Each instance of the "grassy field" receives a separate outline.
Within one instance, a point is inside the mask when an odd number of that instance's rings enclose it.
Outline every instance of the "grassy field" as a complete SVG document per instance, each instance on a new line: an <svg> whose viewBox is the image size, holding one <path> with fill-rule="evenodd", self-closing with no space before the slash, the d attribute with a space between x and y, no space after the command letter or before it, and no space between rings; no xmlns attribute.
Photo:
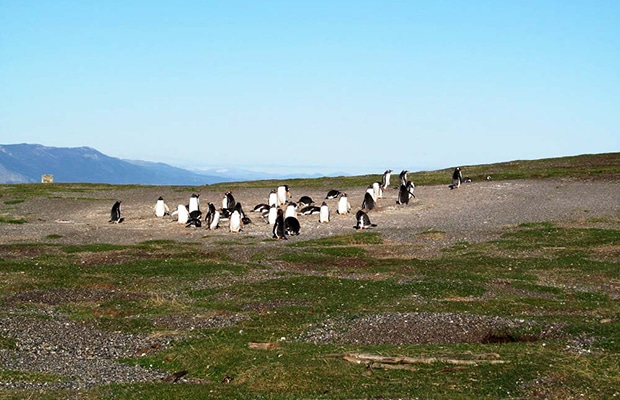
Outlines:
<svg viewBox="0 0 620 400"><path fill-rule="evenodd" d="M53 236L45 243L6 244L0 248L0 302L13 294L43 290L93 290L144 295L113 296L97 301L74 301L56 306L73 320L88 321L103 330L147 334L168 340L168 346L122 362L173 372L188 371L184 383L159 382L103 386L79 393L53 391L30 393L8 390L0 391L0 398L43 398L208 399L349 399L364 398L517 399L620 398L620 304L618 297L620 277L620 227L617 220L606 221L608 228L594 228L596 220L579 228L560 227L552 223L525 224L509 230L497 241L473 244L457 243L432 260L377 258L372 251L384 243L380 233L370 232L283 244L278 252L256 251L249 262L236 262L231 255L241 246L259 246L251 240L222 243L218 250L206 252L195 243L151 241L129 246L102 244L68 246L55 244ZM366 315L391 315L395 313L424 313L438 315L483 315L527 322L522 325L491 330L484 339L459 343L388 343L315 342L307 338L330 321L339 321L343 330ZM617 180L620 175L620 155L612 154L464 167L464 175L480 179L543 179L552 177ZM0 193L10 199L47 195L46 190L106 190L106 185L4 185ZM348 187L368 182L369 177L343 177L292 181L295 186ZM0 367L1 380L50 381L63 378L47 374L9 370ZM393 364L348 361L357 354L416 358L418 362ZM446 170L409 174L416 184L445 183ZM106 254L108 262L82 264L83 254ZM0 331L0 350L15 348L15 342ZM272 181L237 183L238 187L272 187ZM221 319L232 323L209 327L201 326L200 321ZM29 223L4 219L0 223ZM10 252L24 257L5 257ZM25 309L37 304L22 304Z"/></svg>

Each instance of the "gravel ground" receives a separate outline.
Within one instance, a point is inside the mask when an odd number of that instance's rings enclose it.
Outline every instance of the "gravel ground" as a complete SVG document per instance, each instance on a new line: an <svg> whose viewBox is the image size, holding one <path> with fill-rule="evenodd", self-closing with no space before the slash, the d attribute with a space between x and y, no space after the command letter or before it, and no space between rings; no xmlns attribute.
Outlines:
<svg viewBox="0 0 620 400"><path fill-rule="evenodd" d="M436 256L441 249L457 242L473 243L497 239L502 232L523 223L548 221L567 226L617 226L620 216L620 182L590 182L566 180L529 181L475 182L450 191L446 186L422 186L416 188L416 198L408 205L396 205L396 189L388 189L368 216L386 241L378 250L377 256L422 258ZM89 244L96 243L133 244L151 240L196 241L208 249L217 247L224 237L251 241L252 246L238 246L233 256L243 260L253 252L277 249L280 243L271 239L271 227L251 210L257 203L266 203L269 190L259 189L239 190L233 193L253 222L236 235L230 234L224 222L216 232L201 228L185 228L170 217L156 218L152 211L156 200L161 195L173 211L178 204L187 204L191 192L169 187L140 187L73 194L66 192L53 196L30 199L3 207L4 216L27 219L27 224L0 224L0 257L7 259L37 256L37 248L20 249L1 247L7 244L42 242L62 244ZM89 292L65 290L54 291L31 291L4 298L1 307L0 334L15 341L14 348L0 350L0 364L5 369L56 374L67 377L62 382L42 382L0 381L0 387L30 389L81 389L112 382L140 382L162 379L167 373L118 363L118 358L139 357L140 353L167 346L166 339L99 331L90 325L69 321L53 307L67 301L92 301L111 296L145 296L140 293L115 293L94 290ZM528 323L491 317L424 313L387 313L361 317L353 321L330 320L309 330L300 340L318 343L338 343L347 344L483 342L491 332L500 328L526 328ZM354 213L360 208L365 188L346 189L353 214L342 216L335 214L336 200L326 200L332 211L330 223L320 224L317 216L300 216L301 236L289 238L289 242L354 233ZM243 315L235 314L188 322L169 320L154 321L164 326L181 328L227 326L243 319ZM293 202L303 195L311 196L319 205L331 188L306 190L291 188ZM108 224L110 207L118 199L123 201L122 211L125 221L121 224ZM214 192L207 187L201 194L201 206L204 210L208 201L220 206L223 193ZM41 307L27 313L16 305L34 301ZM93 253L84 263L110 262ZM278 275L266 269L257 279L270 279Z"/></svg>

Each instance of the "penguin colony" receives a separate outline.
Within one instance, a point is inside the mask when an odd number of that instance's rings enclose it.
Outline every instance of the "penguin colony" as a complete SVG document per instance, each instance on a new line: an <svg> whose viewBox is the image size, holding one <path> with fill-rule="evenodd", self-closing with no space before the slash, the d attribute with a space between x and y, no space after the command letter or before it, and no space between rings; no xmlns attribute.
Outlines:
<svg viewBox="0 0 620 400"><path fill-rule="evenodd" d="M347 193L336 189L329 190L319 205L310 196L302 195L297 202L291 200L291 192L288 185L281 185L266 194L266 202L255 205L251 211L259 216L261 223L271 225L272 239L285 240L290 236L298 236L301 232L301 225L298 217L318 216L319 224L329 223L333 217L327 200L335 201L335 215L346 216L350 214L352 209ZM179 224L189 228L201 228L204 221L204 227L209 230L214 230L228 224L229 233L234 234L242 232L245 226L253 222L244 212L241 203L235 199L231 190L223 194L219 210L212 201L208 203L204 215L200 206L200 194L192 193L187 204L179 204L174 212L170 213L170 209L162 197L158 198L153 208L154 215L158 218L170 217ZM384 198L384 192L390 188L392 170L387 170L383 173L381 182L374 182L366 187L360 206L354 215L355 221L354 229L363 230L378 226L370 221L369 212L377 213L379 201ZM396 205L408 205L415 197L415 184L407 178L408 170L402 170L398 177ZM452 174L452 182L448 188L455 189L460 187L462 182L471 182L470 178L463 179L461 167L456 167ZM121 199L114 203L110 213L110 223L120 223L125 220L121 215Z"/></svg>

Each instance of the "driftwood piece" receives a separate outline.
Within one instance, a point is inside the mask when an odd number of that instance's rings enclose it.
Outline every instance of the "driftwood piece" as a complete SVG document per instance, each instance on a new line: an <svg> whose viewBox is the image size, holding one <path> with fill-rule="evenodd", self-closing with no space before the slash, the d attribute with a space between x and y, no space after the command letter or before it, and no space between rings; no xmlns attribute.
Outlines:
<svg viewBox="0 0 620 400"><path fill-rule="evenodd" d="M393 357L370 354L358 353L342 353L340 354L333 354L327 355L324 357L342 358L349 362L357 364L363 364L370 368L397 369L404 369L413 371L417 370L411 364L423 364L444 363L454 365L502 364L506 362L499 359L499 355L495 353L490 353L474 355L468 355L467 359L439 357Z"/></svg>
<svg viewBox="0 0 620 400"><path fill-rule="evenodd" d="M248 348L258 350L270 350L274 349L279 348L279 344L276 342L264 342L266 343L260 342L249 342L248 344Z"/></svg>

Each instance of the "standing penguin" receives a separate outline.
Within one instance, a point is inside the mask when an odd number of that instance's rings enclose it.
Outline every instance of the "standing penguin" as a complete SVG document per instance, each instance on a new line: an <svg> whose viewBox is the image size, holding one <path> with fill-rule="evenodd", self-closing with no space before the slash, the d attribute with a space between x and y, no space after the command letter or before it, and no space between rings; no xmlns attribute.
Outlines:
<svg viewBox="0 0 620 400"><path fill-rule="evenodd" d="M324 223L329 222L330 218L330 214L328 205L324 200L320 208L319 219L319 223Z"/></svg>
<svg viewBox="0 0 620 400"><path fill-rule="evenodd" d="M278 205L283 205L287 203L289 197L291 196L288 185L282 185L278 187L277 191Z"/></svg>
<svg viewBox="0 0 620 400"><path fill-rule="evenodd" d="M346 193L341 193L341 195L339 199L337 209L337 213L341 215L348 214L350 211L351 207L348 201L348 197L347 197Z"/></svg>
<svg viewBox="0 0 620 400"><path fill-rule="evenodd" d="M296 207L297 207L296 203L289 203L286 208L284 217L286 218L291 217L295 217L297 216Z"/></svg>
<svg viewBox="0 0 620 400"><path fill-rule="evenodd" d="M286 231L284 221L284 214L282 209L277 209L277 214L275 222L273 228L273 238L278 240L282 240L282 239L286 240Z"/></svg>
<svg viewBox="0 0 620 400"><path fill-rule="evenodd" d="M169 215L169 209L167 205L165 203L163 197L160 196L158 199L154 208L155 215L160 218Z"/></svg>
<svg viewBox="0 0 620 400"><path fill-rule="evenodd" d="M218 228L219 228L220 214L219 210L215 210L212 218L210 223L208 227L210 230L214 230Z"/></svg>
<svg viewBox="0 0 620 400"><path fill-rule="evenodd" d="M456 167L452 175L452 183L450 186L451 189L459 188L463 180L461 168L460 167Z"/></svg>
<svg viewBox="0 0 620 400"><path fill-rule="evenodd" d="M118 199L113 205L111 211L111 216L109 222L112 223L121 223L125 220L121 216L121 205L122 201Z"/></svg>
<svg viewBox="0 0 620 400"><path fill-rule="evenodd" d="M295 236L299 235L300 231L300 224L297 218L295 217L288 217L284 219L285 230L286 234L290 235Z"/></svg>
<svg viewBox="0 0 620 400"><path fill-rule="evenodd" d="M276 205L272 205L269 210L268 217L268 224L272 225L276 223L277 215L277 213L279 209Z"/></svg>
<svg viewBox="0 0 620 400"><path fill-rule="evenodd" d="M177 216L177 222L180 224L185 224L188 222L189 218L189 213L187 208L185 205L179 204L177 209L178 210L174 212L173 211L172 216Z"/></svg>
<svg viewBox="0 0 620 400"><path fill-rule="evenodd" d="M369 217L364 211L360 210L356 213L355 219L356 217L356 226L353 227L356 229L366 229L370 227L376 227L377 225L371 223Z"/></svg>
<svg viewBox="0 0 620 400"><path fill-rule="evenodd" d="M191 213L194 211L199 211L200 207L199 206L199 198L200 194L195 194L195 193L190 196L190 197L188 209L188 212Z"/></svg>
<svg viewBox="0 0 620 400"><path fill-rule="evenodd" d="M369 211L374 209L375 207L375 201L372 196L369 192L366 192L364 196L363 203L362 201L361 208L364 209L369 210Z"/></svg>
<svg viewBox="0 0 620 400"><path fill-rule="evenodd" d="M231 210L235 208L236 202L233 196L231 191L227 191L224 195L222 202L222 209L226 209Z"/></svg>
<svg viewBox="0 0 620 400"><path fill-rule="evenodd" d="M378 182L374 182L372 186L373 190L373 197L375 201L383 197L382 189L381 188L381 184Z"/></svg>
<svg viewBox="0 0 620 400"><path fill-rule="evenodd" d="M276 205L277 207L278 203L278 198L277 189L276 191L275 189L271 191L268 197L268 204L269 206Z"/></svg>
<svg viewBox="0 0 620 400"><path fill-rule="evenodd" d="M412 181L408 181L406 185L401 185L400 184L398 197L397 204L408 204L409 200L411 200L411 198L415 198L414 192L415 186Z"/></svg>
<svg viewBox="0 0 620 400"><path fill-rule="evenodd" d="M407 182L407 175L409 171L407 170L402 170L399 175L399 188L401 184L406 186Z"/></svg>
<svg viewBox="0 0 620 400"><path fill-rule="evenodd" d="M230 233L239 233L241 230L242 225L241 218L241 214L238 209L235 209L232 213L229 220L229 227Z"/></svg>
<svg viewBox="0 0 620 400"><path fill-rule="evenodd" d="M214 204L210 202L209 202L207 206L207 212L204 221L208 228L211 224L215 215L216 210Z"/></svg>
<svg viewBox="0 0 620 400"><path fill-rule="evenodd" d="M381 187L384 191L385 190L389 187L390 183L391 176L392 170L390 169L385 171L382 177Z"/></svg>

